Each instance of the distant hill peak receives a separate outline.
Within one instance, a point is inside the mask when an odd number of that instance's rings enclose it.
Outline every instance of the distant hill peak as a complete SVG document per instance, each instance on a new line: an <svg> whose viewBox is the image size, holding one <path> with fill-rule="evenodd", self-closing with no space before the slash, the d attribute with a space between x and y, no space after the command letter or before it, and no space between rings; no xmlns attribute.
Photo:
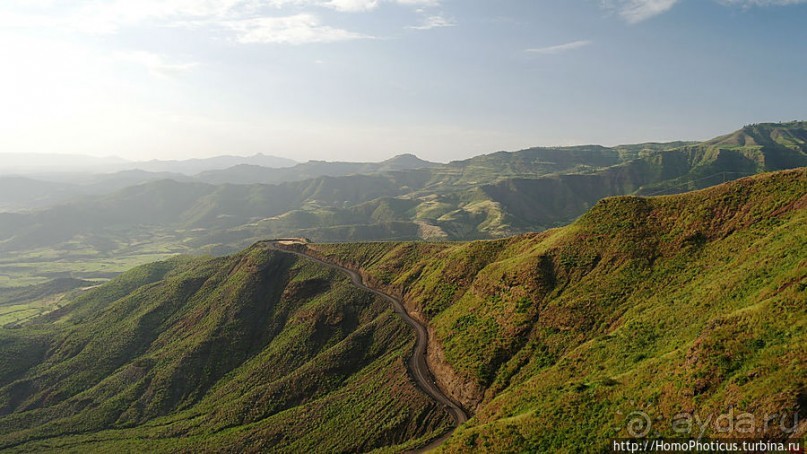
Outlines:
<svg viewBox="0 0 807 454"><path fill-rule="evenodd" d="M746 125L742 128L729 134L710 140L704 143L709 146L726 147L740 147L744 146L753 147L758 146L762 147L777 144L793 149L799 148L803 149L807 148L807 121L793 121L784 123L762 123Z"/></svg>
<svg viewBox="0 0 807 454"><path fill-rule="evenodd" d="M382 162L381 164L385 166L393 166L412 169L417 168L429 167L437 165L437 164L427 161L421 159L415 155L410 153L400 154Z"/></svg>
<svg viewBox="0 0 807 454"><path fill-rule="evenodd" d="M405 154L400 154L393 157L387 160L387 162L391 161L406 160L415 160L425 162L427 162L422 160L414 154L410 153L403 153Z"/></svg>

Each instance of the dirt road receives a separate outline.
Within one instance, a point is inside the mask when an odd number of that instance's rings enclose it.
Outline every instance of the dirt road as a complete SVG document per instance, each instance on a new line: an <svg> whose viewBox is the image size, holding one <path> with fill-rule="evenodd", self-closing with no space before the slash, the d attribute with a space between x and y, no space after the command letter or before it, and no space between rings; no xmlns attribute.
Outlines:
<svg viewBox="0 0 807 454"><path fill-rule="evenodd" d="M427 328L410 316L406 310L402 301L398 298L366 285L361 277L357 272L334 263L330 263L299 250L294 250L269 242L270 246L276 249L304 257L329 267L337 269L349 276L354 285L379 296L390 302L395 312L411 327L415 330L417 341L413 352L408 363L409 369L419 388L437 402L443 405L452 416L458 426L467 421L469 417L465 410L444 393L437 385L426 359L426 355L429 339ZM450 435L449 433L431 442L424 450L436 447Z"/></svg>

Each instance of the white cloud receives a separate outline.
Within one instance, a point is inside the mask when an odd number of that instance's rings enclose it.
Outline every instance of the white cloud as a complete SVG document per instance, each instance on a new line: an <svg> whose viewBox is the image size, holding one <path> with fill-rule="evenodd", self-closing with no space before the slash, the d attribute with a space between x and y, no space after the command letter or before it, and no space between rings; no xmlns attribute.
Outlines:
<svg viewBox="0 0 807 454"><path fill-rule="evenodd" d="M422 9L441 5L439 0L136 0L80 0L60 4L54 0L4 0L0 5L0 28L46 28L66 30L89 34L113 34L130 27L184 27L198 29L224 30L232 33L235 41L243 43L268 43L289 44L326 43L371 38L365 34L322 24L318 15L311 9L324 8L343 13L356 13L373 11L384 4L415 8L419 15L427 15ZM417 29L424 29L452 26L453 22L438 15L429 15ZM273 13L273 9L282 11Z"/></svg>
<svg viewBox="0 0 807 454"><path fill-rule="evenodd" d="M601 5L606 9L615 11L625 20L630 23L638 23L666 12L675 6L681 0L600 0ZM719 3L728 6L738 6L743 8L777 6L784 6L800 4L806 4L807 0L714 0Z"/></svg>
<svg viewBox="0 0 807 454"><path fill-rule="evenodd" d="M226 26L235 32L237 41L245 44L258 43L290 44L295 45L311 43L327 43L351 40L372 38L369 36L337 28L321 25L319 20L316 16L309 14L298 14L293 16L281 17L265 17L227 22Z"/></svg>
<svg viewBox="0 0 807 454"><path fill-rule="evenodd" d="M629 23L637 23L658 15L670 10L680 0L602 0L602 4L605 8L617 11L619 15Z"/></svg>
<svg viewBox="0 0 807 454"><path fill-rule="evenodd" d="M440 5L440 0L268 0L268 5L277 8L283 8L288 6L307 7L323 7L342 12L365 12L374 10L380 6L382 2L405 6L420 7L435 7Z"/></svg>
<svg viewBox="0 0 807 454"><path fill-rule="evenodd" d="M435 7L440 5L440 0L396 0L396 3L403 5L415 6L428 7Z"/></svg>
<svg viewBox="0 0 807 454"><path fill-rule="evenodd" d="M455 26L457 24L454 20L446 18L440 15L430 16L424 17L420 25L413 26L407 27L415 30L427 30L436 28L451 27Z"/></svg>
<svg viewBox="0 0 807 454"><path fill-rule="evenodd" d="M255 3L250 0L139 0L135 2L128 0L115 0L104 2L90 3L80 10L80 15L93 21L105 22L113 26L122 26L133 25L148 22L172 22L176 20L225 18L233 15L247 13L255 9Z"/></svg>
<svg viewBox="0 0 807 454"><path fill-rule="evenodd" d="M360 12L369 11L377 8L379 1L377 0L329 0L321 5L338 11L347 12Z"/></svg>
<svg viewBox="0 0 807 454"><path fill-rule="evenodd" d="M592 41L586 40L579 40L563 44L539 48L534 48L526 49L526 52L535 54L548 55L552 55L564 53L573 50L588 46L588 45L592 44Z"/></svg>
<svg viewBox="0 0 807 454"><path fill-rule="evenodd" d="M186 24L190 21L212 22L256 13L261 0L115 0L99 2L81 1L63 4L59 7L49 5L48 0L36 0L32 3L27 3L16 0L5 0L11 2L0 5L0 25L5 27L24 28L50 27L92 34L112 34L123 28L140 25L173 26Z"/></svg>

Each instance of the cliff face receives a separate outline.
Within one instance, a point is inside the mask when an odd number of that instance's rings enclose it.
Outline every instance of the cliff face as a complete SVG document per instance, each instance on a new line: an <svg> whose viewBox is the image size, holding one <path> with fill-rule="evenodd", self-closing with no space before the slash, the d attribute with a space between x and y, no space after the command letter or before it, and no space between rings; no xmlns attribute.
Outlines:
<svg viewBox="0 0 807 454"><path fill-rule="evenodd" d="M438 340L430 343L427 357L429 365L441 389L458 402L472 414L475 414L483 400L484 396L484 390L477 382L469 380L458 373L447 359L442 345ZM431 339L438 339L434 329L429 327L429 335Z"/></svg>

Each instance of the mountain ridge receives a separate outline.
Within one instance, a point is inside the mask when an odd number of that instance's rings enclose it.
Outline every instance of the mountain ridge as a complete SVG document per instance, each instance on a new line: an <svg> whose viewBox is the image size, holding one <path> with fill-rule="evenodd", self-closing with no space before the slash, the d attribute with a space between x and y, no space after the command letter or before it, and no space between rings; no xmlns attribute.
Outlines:
<svg viewBox="0 0 807 454"><path fill-rule="evenodd" d="M39 255L58 256L69 273L72 261L86 260L88 252L135 261L140 256L154 259L158 254L189 253L229 254L265 237L303 236L319 241L400 240L466 240L498 238L561 226L574 220L604 197L619 195L656 195L686 192L765 171L807 166L807 148L798 138L807 135L807 121L782 124L751 125L742 135L754 135L754 146L738 146L723 139L697 144L685 143L628 145L612 148L599 147L535 148L512 153L500 153L432 167L340 176L326 176L274 185L212 185L196 182L168 183L156 181L123 189L115 193L84 198L69 204L28 213L0 214L0 249L9 256L9 267ZM64 277L91 278L93 273L75 273ZM308 168L327 167L329 163L315 163ZM40 273L35 277L40 283L45 275ZM42 268L35 262L32 269Z"/></svg>
<svg viewBox="0 0 807 454"><path fill-rule="evenodd" d="M430 326L429 363L440 385L476 414L445 442L447 452L604 450L610 438L624 436L626 414L640 409L653 417L662 436L674 433L665 422L679 411L803 412L798 400L807 390L807 332L804 296L807 291L805 236L807 221L807 168L753 176L695 192L653 198L626 196L603 199L570 226L503 239L458 243L394 243L310 244L306 247L332 263L348 264L362 273L368 285L402 297L408 312ZM415 449L449 428L448 418L408 380L403 358L413 345L411 333L382 300L356 288L337 272L257 244L233 256L214 258L181 257L136 268L107 284L85 291L65 306L17 329L0 329L3 358L0 368L0 447L14 451L74 449L145 449L161 452L206 449L273 449L281 452L388 449L396 452ZM788 432L775 426L763 436L776 441L807 434L807 421Z"/></svg>
<svg viewBox="0 0 807 454"><path fill-rule="evenodd" d="M200 173L195 177L201 181L214 184L279 184L325 177L340 177L354 175L363 175L404 170L415 170L439 166L439 164L422 160L413 154L402 154L380 162L335 162L313 160L285 168L271 168L255 165L241 165L228 168Z"/></svg>
<svg viewBox="0 0 807 454"><path fill-rule="evenodd" d="M403 358L413 344L413 335L380 298L355 288L335 271L258 247L225 259L181 258L138 267L105 286L89 290L69 304L29 326L0 332L4 355L9 356L0 370L5 379L0 389L0 448L9 449L32 444L43 448L63 434L77 434L77 443L94 445L92 432L110 429L105 444L124 443L164 451L208 447L213 432L221 445L253 449L270 446L282 452L298 452L304 445L311 449L359 450L429 440L449 427L451 419L408 381ZM13 346L35 341L51 346L47 351L18 350ZM308 434L306 439L288 438L288 429ZM326 416L319 421L305 416L312 412Z"/></svg>
<svg viewBox="0 0 807 454"><path fill-rule="evenodd" d="M606 449L608 438L626 436L623 416L640 408L659 421L660 435L675 436L670 423L677 411L728 411L731 406L754 414L798 412L807 384L797 378L807 370L803 340L807 334L803 304L807 281L804 244L807 221L807 170L800 169L756 176L691 193L653 198L621 197L604 199L570 226L508 239L456 244L378 243L308 246L327 259L342 262L362 271L375 286L402 294L408 309L430 323L434 341L428 357L441 385L477 414L447 441L448 452ZM771 431L770 438L783 439L807 435L807 423L799 422L793 432Z"/></svg>

